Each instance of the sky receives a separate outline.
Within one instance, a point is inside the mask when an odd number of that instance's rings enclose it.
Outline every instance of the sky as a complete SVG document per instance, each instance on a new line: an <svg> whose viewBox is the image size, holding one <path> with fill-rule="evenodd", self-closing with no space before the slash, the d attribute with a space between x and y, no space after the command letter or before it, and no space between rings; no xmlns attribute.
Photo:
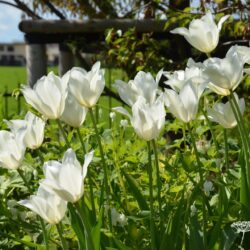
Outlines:
<svg viewBox="0 0 250 250"><path fill-rule="evenodd" d="M18 30L18 25L21 19L21 11L13 7L4 4L0 4L0 43L4 42L23 41L24 37L22 32Z"/></svg>

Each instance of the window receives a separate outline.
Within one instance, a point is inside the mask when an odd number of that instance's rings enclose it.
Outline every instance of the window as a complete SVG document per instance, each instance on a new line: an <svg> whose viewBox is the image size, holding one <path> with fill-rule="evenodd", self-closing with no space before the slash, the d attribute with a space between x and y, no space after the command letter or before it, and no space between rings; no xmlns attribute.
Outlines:
<svg viewBox="0 0 250 250"><path fill-rule="evenodd" d="M8 46L7 49L7 51L12 52L10 51L14 51L14 47L12 46Z"/></svg>
<svg viewBox="0 0 250 250"><path fill-rule="evenodd" d="M4 46L0 45L0 51L4 51Z"/></svg>

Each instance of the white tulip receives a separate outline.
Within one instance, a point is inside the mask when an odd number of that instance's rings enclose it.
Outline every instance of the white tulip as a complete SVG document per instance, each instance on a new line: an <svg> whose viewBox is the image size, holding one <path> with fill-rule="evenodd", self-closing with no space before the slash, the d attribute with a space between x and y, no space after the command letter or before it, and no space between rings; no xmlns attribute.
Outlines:
<svg viewBox="0 0 250 250"><path fill-rule="evenodd" d="M138 72L134 79L135 80L131 80L127 83L123 81L117 79L114 85L114 86L118 91L119 95L123 101L127 104L132 107L133 105L137 100L139 96L143 96L147 102L151 104L156 100L158 89L158 83L162 73L162 71L161 71L157 74L156 81L150 73L146 73L142 71L141 71L139 72Z"/></svg>
<svg viewBox="0 0 250 250"><path fill-rule="evenodd" d="M143 96L139 96L137 100L133 106L132 107L132 116L130 115L128 111L121 107L114 108L114 110L123 114L129 117L132 125L135 130L136 134L142 139L149 141L153 139L156 139L163 128L165 123L165 115L166 115L164 107L164 103L162 99L162 96L158 97L154 103L150 105Z"/></svg>
<svg viewBox="0 0 250 250"><path fill-rule="evenodd" d="M214 105L213 109L208 109L208 118L213 121L218 123L225 128L232 128L236 126L237 125L237 121L234 115L234 113L231 106L229 100L228 102L224 104L222 103L218 103ZM239 99L236 93L235 94L234 92L235 98L241 111L242 115L245 109L245 102L243 98Z"/></svg>
<svg viewBox="0 0 250 250"><path fill-rule="evenodd" d="M205 61L204 64L203 76L206 77L208 82L209 82L208 87L212 90L218 94L226 96L226 95L230 95L230 92L235 90L240 83L242 79L243 75L243 70L244 62L239 54L235 51L234 53L229 53L226 57L222 59L216 58L210 58Z"/></svg>
<svg viewBox="0 0 250 250"><path fill-rule="evenodd" d="M61 120L68 124L69 125L75 128L79 128L83 123L85 120L88 109L80 105L78 102L70 92L69 92L65 102L65 108L61 117Z"/></svg>
<svg viewBox="0 0 250 250"><path fill-rule="evenodd" d="M26 128L19 128L21 129L17 130L16 134L14 134L8 131L0 131L0 164L3 168L12 169L17 169L21 164L24 157L25 151L26 148L23 139L24 141L25 132Z"/></svg>
<svg viewBox="0 0 250 250"><path fill-rule="evenodd" d="M85 155L85 161L83 167L82 167L77 159L75 154L72 149L68 149L65 153L63 158L62 163L55 161L49 161L44 164L44 169L45 179L41 182L41 186L42 186L47 190L54 193L60 197L64 200L74 203L78 201L82 197L84 190L84 185L83 181L86 176L88 167L93 157L93 151Z"/></svg>
<svg viewBox="0 0 250 250"><path fill-rule="evenodd" d="M186 123L191 121L191 120L195 119L196 115L197 115L198 109L199 100L204 90L206 85L204 84L198 84L195 82L188 82L180 91L179 93L171 89L165 89L165 102L166 106L175 117Z"/></svg>
<svg viewBox="0 0 250 250"><path fill-rule="evenodd" d="M215 49L218 44L219 40L219 34L222 27L222 24L226 21L229 16L229 15L222 17L218 23L218 25L214 22L212 14L208 11L205 16L204 16L200 19L196 19L192 20L189 26L189 29L183 27L177 28L171 31L172 32L170 33L183 35L188 42L194 47L200 51L205 53L209 53Z"/></svg>
<svg viewBox="0 0 250 250"><path fill-rule="evenodd" d="M234 45L234 46L231 47L228 51L226 55L226 57L228 57L235 53L235 52L238 53L241 58L242 58L243 64L248 63L246 64L250 64L250 47Z"/></svg>
<svg viewBox="0 0 250 250"><path fill-rule="evenodd" d="M38 111L47 118L52 119L56 119L60 118L60 117L63 112L65 105L65 100L67 96L67 79L63 78L62 79L57 76L51 71L47 76L43 76L42 78L37 81L32 90L31 86L25 86L22 88L22 92L27 103L34 107Z"/></svg>
<svg viewBox="0 0 250 250"><path fill-rule="evenodd" d="M16 134L20 128L22 128L26 129L24 139L24 143L26 147L31 149L35 149L41 146L42 143L44 138L44 131L45 123L43 120L32 113L31 112L27 112L27 113L24 120L15 120L5 121L12 133Z"/></svg>
<svg viewBox="0 0 250 250"><path fill-rule="evenodd" d="M69 87L70 91L79 103L80 105L88 108L92 107L96 104L104 89L105 85L105 81L104 77L103 70L100 69L100 62L96 62L93 66L91 70L92 71L87 72L84 69L77 67L72 68L70 72L69 83Z"/></svg>
<svg viewBox="0 0 250 250"><path fill-rule="evenodd" d="M172 72L174 73L168 72L163 72L163 75L169 79L163 83L169 86L173 89L177 91L180 91L183 87L188 82L192 79L197 81L204 82L204 80L202 77L202 71L199 67L193 66L189 67L185 67L187 68L184 70L180 70Z"/></svg>
<svg viewBox="0 0 250 250"><path fill-rule="evenodd" d="M40 216L46 221L51 224L56 224L60 222L63 218L65 214L67 207L67 202L63 200L59 197L58 196L47 191L42 187L40 186L36 195L32 195L28 200L25 200L19 201L19 204L24 206L28 208Z"/></svg>

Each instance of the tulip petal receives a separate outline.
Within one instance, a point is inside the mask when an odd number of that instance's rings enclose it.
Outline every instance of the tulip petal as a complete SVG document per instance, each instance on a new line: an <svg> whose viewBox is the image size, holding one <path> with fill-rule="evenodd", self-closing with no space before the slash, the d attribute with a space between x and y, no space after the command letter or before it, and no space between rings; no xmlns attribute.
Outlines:
<svg viewBox="0 0 250 250"><path fill-rule="evenodd" d="M131 115L125 108L121 107L116 107L111 109L113 110L125 116L127 116L131 121L132 116Z"/></svg>
<svg viewBox="0 0 250 250"><path fill-rule="evenodd" d="M90 152L85 155L85 158L82 170L82 174L83 178L85 178L87 174L87 170L89 165L93 158L94 152L95 151L92 151Z"/></svg>

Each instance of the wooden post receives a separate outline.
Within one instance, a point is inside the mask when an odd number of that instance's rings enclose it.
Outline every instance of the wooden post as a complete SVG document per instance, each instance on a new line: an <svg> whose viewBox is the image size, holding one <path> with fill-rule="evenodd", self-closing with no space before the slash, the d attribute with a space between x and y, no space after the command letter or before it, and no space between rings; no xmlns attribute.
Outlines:
<svg viewBox="0 0 250 250"><path fill-rule="evenodd" d="M59 75L62 76L69 70L74 66L74 56L70 49L67 45L61 44L59 46Z"/></svg>
<svg viewBox="0 0 250 250"><path fill-rule="evenodd" d="M38 79L47 74L47 66L46 49L46 45L44 44L28 44L27 47L26 51L27 57L27 64L28 82L30 86L33 86L35 84Z"/></svg>

